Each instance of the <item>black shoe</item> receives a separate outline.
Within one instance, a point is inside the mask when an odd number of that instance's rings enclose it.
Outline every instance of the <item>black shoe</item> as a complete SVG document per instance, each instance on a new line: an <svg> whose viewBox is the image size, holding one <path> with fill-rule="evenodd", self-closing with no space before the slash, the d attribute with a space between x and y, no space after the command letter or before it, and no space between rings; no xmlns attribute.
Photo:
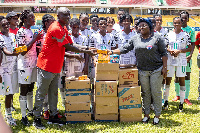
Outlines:
<svg viewBox="0 0 200 133"><path fill-rule="evenodd" d="M50 117L47 123L50 124L59 124L61 126L66 124L66 122L59 119L57 113L54 117Z"/></svg>
<svg viewBox="0 0 200 133"><path fill-rule="evenodd" d="M163 110L168 110L168 101L166 100L163 106Z"/></svg>
<svg viewBox="0 0 200 133"><path fill-rule="evenodd" d="M44 125L41 123L41 119L39 118L38 118L34 120L33 125L34 126L38 129L45 129Z"/></svg>
<svg viewBox="0 0 200 133"><path fill-rule="evenodd" d="M183 112L183 104L180 103L179 106L179 112Z"/></svg>
<svg viewBox="0 0 200 133"><path fill-rule="evenodd" d="M27 118L27 116L23 117L22 117L21 121L23 125L28 126L30 126L30 124Z"/></svg>

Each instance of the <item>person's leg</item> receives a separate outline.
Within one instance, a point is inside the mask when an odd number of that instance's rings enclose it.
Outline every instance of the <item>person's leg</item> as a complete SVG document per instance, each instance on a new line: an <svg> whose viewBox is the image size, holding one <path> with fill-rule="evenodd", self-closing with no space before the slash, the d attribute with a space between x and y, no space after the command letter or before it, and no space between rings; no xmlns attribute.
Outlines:
<svg viewBox="0 0 200 133"><path fill-rule="evenodd" d="M199 83L198 88L199 98L198 96L197 100L200 101L200 53L198 53L197 60L197 65L199 69Z"/></svg>
<svg viewBox="0 0 200 133"><path fill-rule="evenodd" d="M174 81L175 87L176 97L171 101L176 101L180 99L180 88L179 79L176 75L176 72L175 74L175 80Z"/></svg>
<svg viewBox="0 0 200 133"><path fill-rule="evenodd" d="M60 91L62 102L63 107L65 107L65 101L66 103L65 96L66 98L65 91L65 76L62 76L61 79L61 86L59 86L60 90Z"/></svg>
<svg viewBox="0 0 200 133"><path fill-rule="evenodd" d="M33 116L33 92L34 86L34 82L30 84L29 83L28 89L27 98L27 102L28 114L29 116Z"/></svg>
<svg viewBox="0 0 200 133"><path fill-rule="evenodd" d="M185 83L186 90L185 93L185 97L184 102L188 104L188 105L192 105L193 104L189 101L188 96L189 98L190 86L190 73L192 72L186 72Z"/></svg>
<svg viewBox="0 0 200 133"><path fill-rule="evenodd" d="M5 114L7 121L9 125L16 126L16 122L14 120L12 116L11 107L12 96L13 96L11 93L10 95L6 95L5 100Z"/></svg>
<svg viewBox="0 0 200 133"><path fill-rule="evenodd" d="M22 117L25 117L26 116L26 112L27 98L28 88L28 84L21 84L20 87L20 94L19 99L21 111Z"/></svg>
<svg viewBox="0 0 200 133"><path fill-rule="evenodd" d="M148 119L146 118L149 118L150 110L151 98L150 83L149 76L150 76L149 72L150 73L149 71L143 71L139 70L138 72L139 76L139 79L141 83L142 101L143 101L144 113L145 115L143 116L147 119L144 120L143 118L143 121L147 121L148 123Z"/></svg>

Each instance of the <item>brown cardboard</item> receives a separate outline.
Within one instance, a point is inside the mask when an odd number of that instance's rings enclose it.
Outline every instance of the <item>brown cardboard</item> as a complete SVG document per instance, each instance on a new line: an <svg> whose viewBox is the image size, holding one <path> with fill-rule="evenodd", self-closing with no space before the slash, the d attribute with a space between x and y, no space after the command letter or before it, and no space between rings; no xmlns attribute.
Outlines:
<svg viewBox="0 0 200 133"><path fill-rule="evenodd" d="M132 86L138 86L138 69L136 68L120 68L119 71L119 84L120 88L122 86L126 87L125 86L129 87Z"/></svg>
<svg viewBox="0 0 200 133"><path fill-rule="evenodd" d="M65 105L65 110L68 111L73 111L86 110L90 110L90 107L91 103L68 103L66 104Z"/></svg>
<svg viewBox="0 0 200 133"><path fill-rule="evenodd" d="M95 77L97 81L102 80L118 80L119 67L119 63L97 63L95 69Z"/></svg>
<svg viewBox="0 0 200 133"><path fill-rule="evenodd" d="M132 87L119 87L118 89L119 105L119 109L137 108L140 108L141 106L141 93L140 86L136 86Z"/></svg>
<svg viewBox="0 0 200 133"><path fill-rule="evenodd" d="M76 79L75 81L70 81L66 80L66 89L84 89L91 88L90 84L90 80L89 79L85 80L80 80Z"/></svg>
<svg viewBox="0 0 200 133"><path fill-rule="evenodd" d="M119 110L120 116L120 122L129 122L138 121L142 121L142 108L134 108L132 109L121 109Z"/></svg>
<svg viewBox="0 0 200 133"><path fill-rule="evenodd" d="M91 102L91 92L89 91L69 91L71 92L66 92L66 103L86 103Z"/></svg>
<svg viewBox="0 0 200 133"><path fill-rule="evenodd" d="M117 97L117 81L96 81L95 84L95 95L98 96L113 96Z"/></svg>
<svg viewBox="0 0 200 133"><path fill-rule="evenodd" d="M118 97L95 97L95 110L96 114L103 114L114 113L118 113Z"/></svg>
<svg viewBox="0 0 200 133"><path fill-rule="evenodd" d="M114 114L95 114L95 120L109 120L118 121L118 113Z"/></svg>
<svg viewBox="0 0 200 133"><path fill-rule="evenodd" d="M66 121L91 121L91 113L66 113Z"/></svg>

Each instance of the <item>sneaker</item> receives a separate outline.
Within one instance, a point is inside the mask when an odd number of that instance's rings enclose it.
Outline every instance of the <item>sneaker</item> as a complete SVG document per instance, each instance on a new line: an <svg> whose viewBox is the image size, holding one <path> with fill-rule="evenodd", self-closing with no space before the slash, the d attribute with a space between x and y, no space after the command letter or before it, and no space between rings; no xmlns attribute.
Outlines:
<svg viewBox="0 0 200 133"><path fill-rule="evenodd" d="M44 116L43 114L45 120L48 120L50 115L49 111L48 110L44 112Z"/></svg>
<svg viewBox="0 0 200 133"><path fill-rule="evenodd" d="M61 126L66 124L67 123L59 119L57 113L54 117L50 117L47 123L48 124L59 124Z"/></svg>
<svg viewBox="0 0 200 133"><path fill-rule="evenodd" d="M16 110L13 106L12 104L11 109L11 111L16 111Z"/></svg>
<svg viewBox="0 0 200 133"><path fill-rule="evenodd" d="M58 111L57 116L58 114L58 118L62 118L63 117Z"/></svg>
<svg viewBox="0 0 200 133"><path fill-rule="evenodd" d="M30 126L30 124L28 120L27 116L23 117L22 117L21 121L23 125L28 126Z"/></svg>
<svg viewBox="0 0 200 133"><path fill-rule="evenodd" d="M150 109L153 110L154 110L154 106L155 105L151 104Z"/></svg>
<svg viewBox="0 0 200 133"><path fill-rule="evenodd" d="M168 110L168 103L167 99L164 103L163 108L163 110Z"/></svg>
<svg viewBox="0 0 200 133"><path fill-rule="evenodd" d="M154 116L153 123L155 125L159 124L159 118L155 117Z"/></svg>
<svg viewBox="0 0 200 133"><path fill-rule="evenodd" d="M184 102L188 104L186 105L192 105L192 104L188 99L184 99Z"/></svg>
<svg viewBox="0 0 200 133"><path fill-rule="evenodd" d="M179 106L179 112L183 112L183 104L180 103Z"/></svg>
<svg viewBox="0 0 200 133"><path fill-rule="evenodd" d="M44 125L41 123L41 119L39 118L38 118L34 120L33 125L34 126L38 129L45 129Z"/></svg>
<svg viewBox="0 0 200 133"><path fill-rule="evenodd" d="M180 100L180 96L176 96L172 101L175 101Z"/></svg>
<svg viewBox="0 0 200 133"><path fill-rule="evenodd" d="M27 116L29 116L33 117L34 116L33 111L33 110L29 111L28 110Z"/></svg>
<svg viewBox="0 0 200 133"><path fill-rule="evenodd" d="M144 117L142 120L143 123L148 123L148 122L150 119L150 117Z"/></svg>
<svg viewBox="0 0 200 133"><path fill-rule="evenodd" d="M7 123L11 126L17 126L17 125L13 118L11 117L7 117L6 120L7 118Z"/></svg>

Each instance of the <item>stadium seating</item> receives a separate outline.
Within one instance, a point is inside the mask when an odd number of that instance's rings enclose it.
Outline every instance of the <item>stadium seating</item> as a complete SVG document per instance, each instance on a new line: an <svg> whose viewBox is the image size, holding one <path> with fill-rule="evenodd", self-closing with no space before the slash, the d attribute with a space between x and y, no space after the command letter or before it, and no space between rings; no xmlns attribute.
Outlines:
<svg viewBox="0 0 200 133"><path fill-rule="evenodd" d="M2 3L35 3L36 0L3 0Z"/></svg>
<svg viewBox="0 0 200 133"><path fill-rule="evenodd" d="M51 0L51 3L54 4L96 4L96 0Z"/></svg>
<svg viewBox="0 0 200 133"><path fill-rule="evenodd" d="M153 0L109 0L111 1L111 5L141 5L154 6L153 2L151 1Z"/></svg>
<svg viewBox="0 0 200 133"><path fill-rule="evenodd" d="M166 3L170 6L176 6L189 7L193 7L199 5L199 2L197 2L199 0L166 0ZM196 3L197 5L194 4Z"/></svg>

